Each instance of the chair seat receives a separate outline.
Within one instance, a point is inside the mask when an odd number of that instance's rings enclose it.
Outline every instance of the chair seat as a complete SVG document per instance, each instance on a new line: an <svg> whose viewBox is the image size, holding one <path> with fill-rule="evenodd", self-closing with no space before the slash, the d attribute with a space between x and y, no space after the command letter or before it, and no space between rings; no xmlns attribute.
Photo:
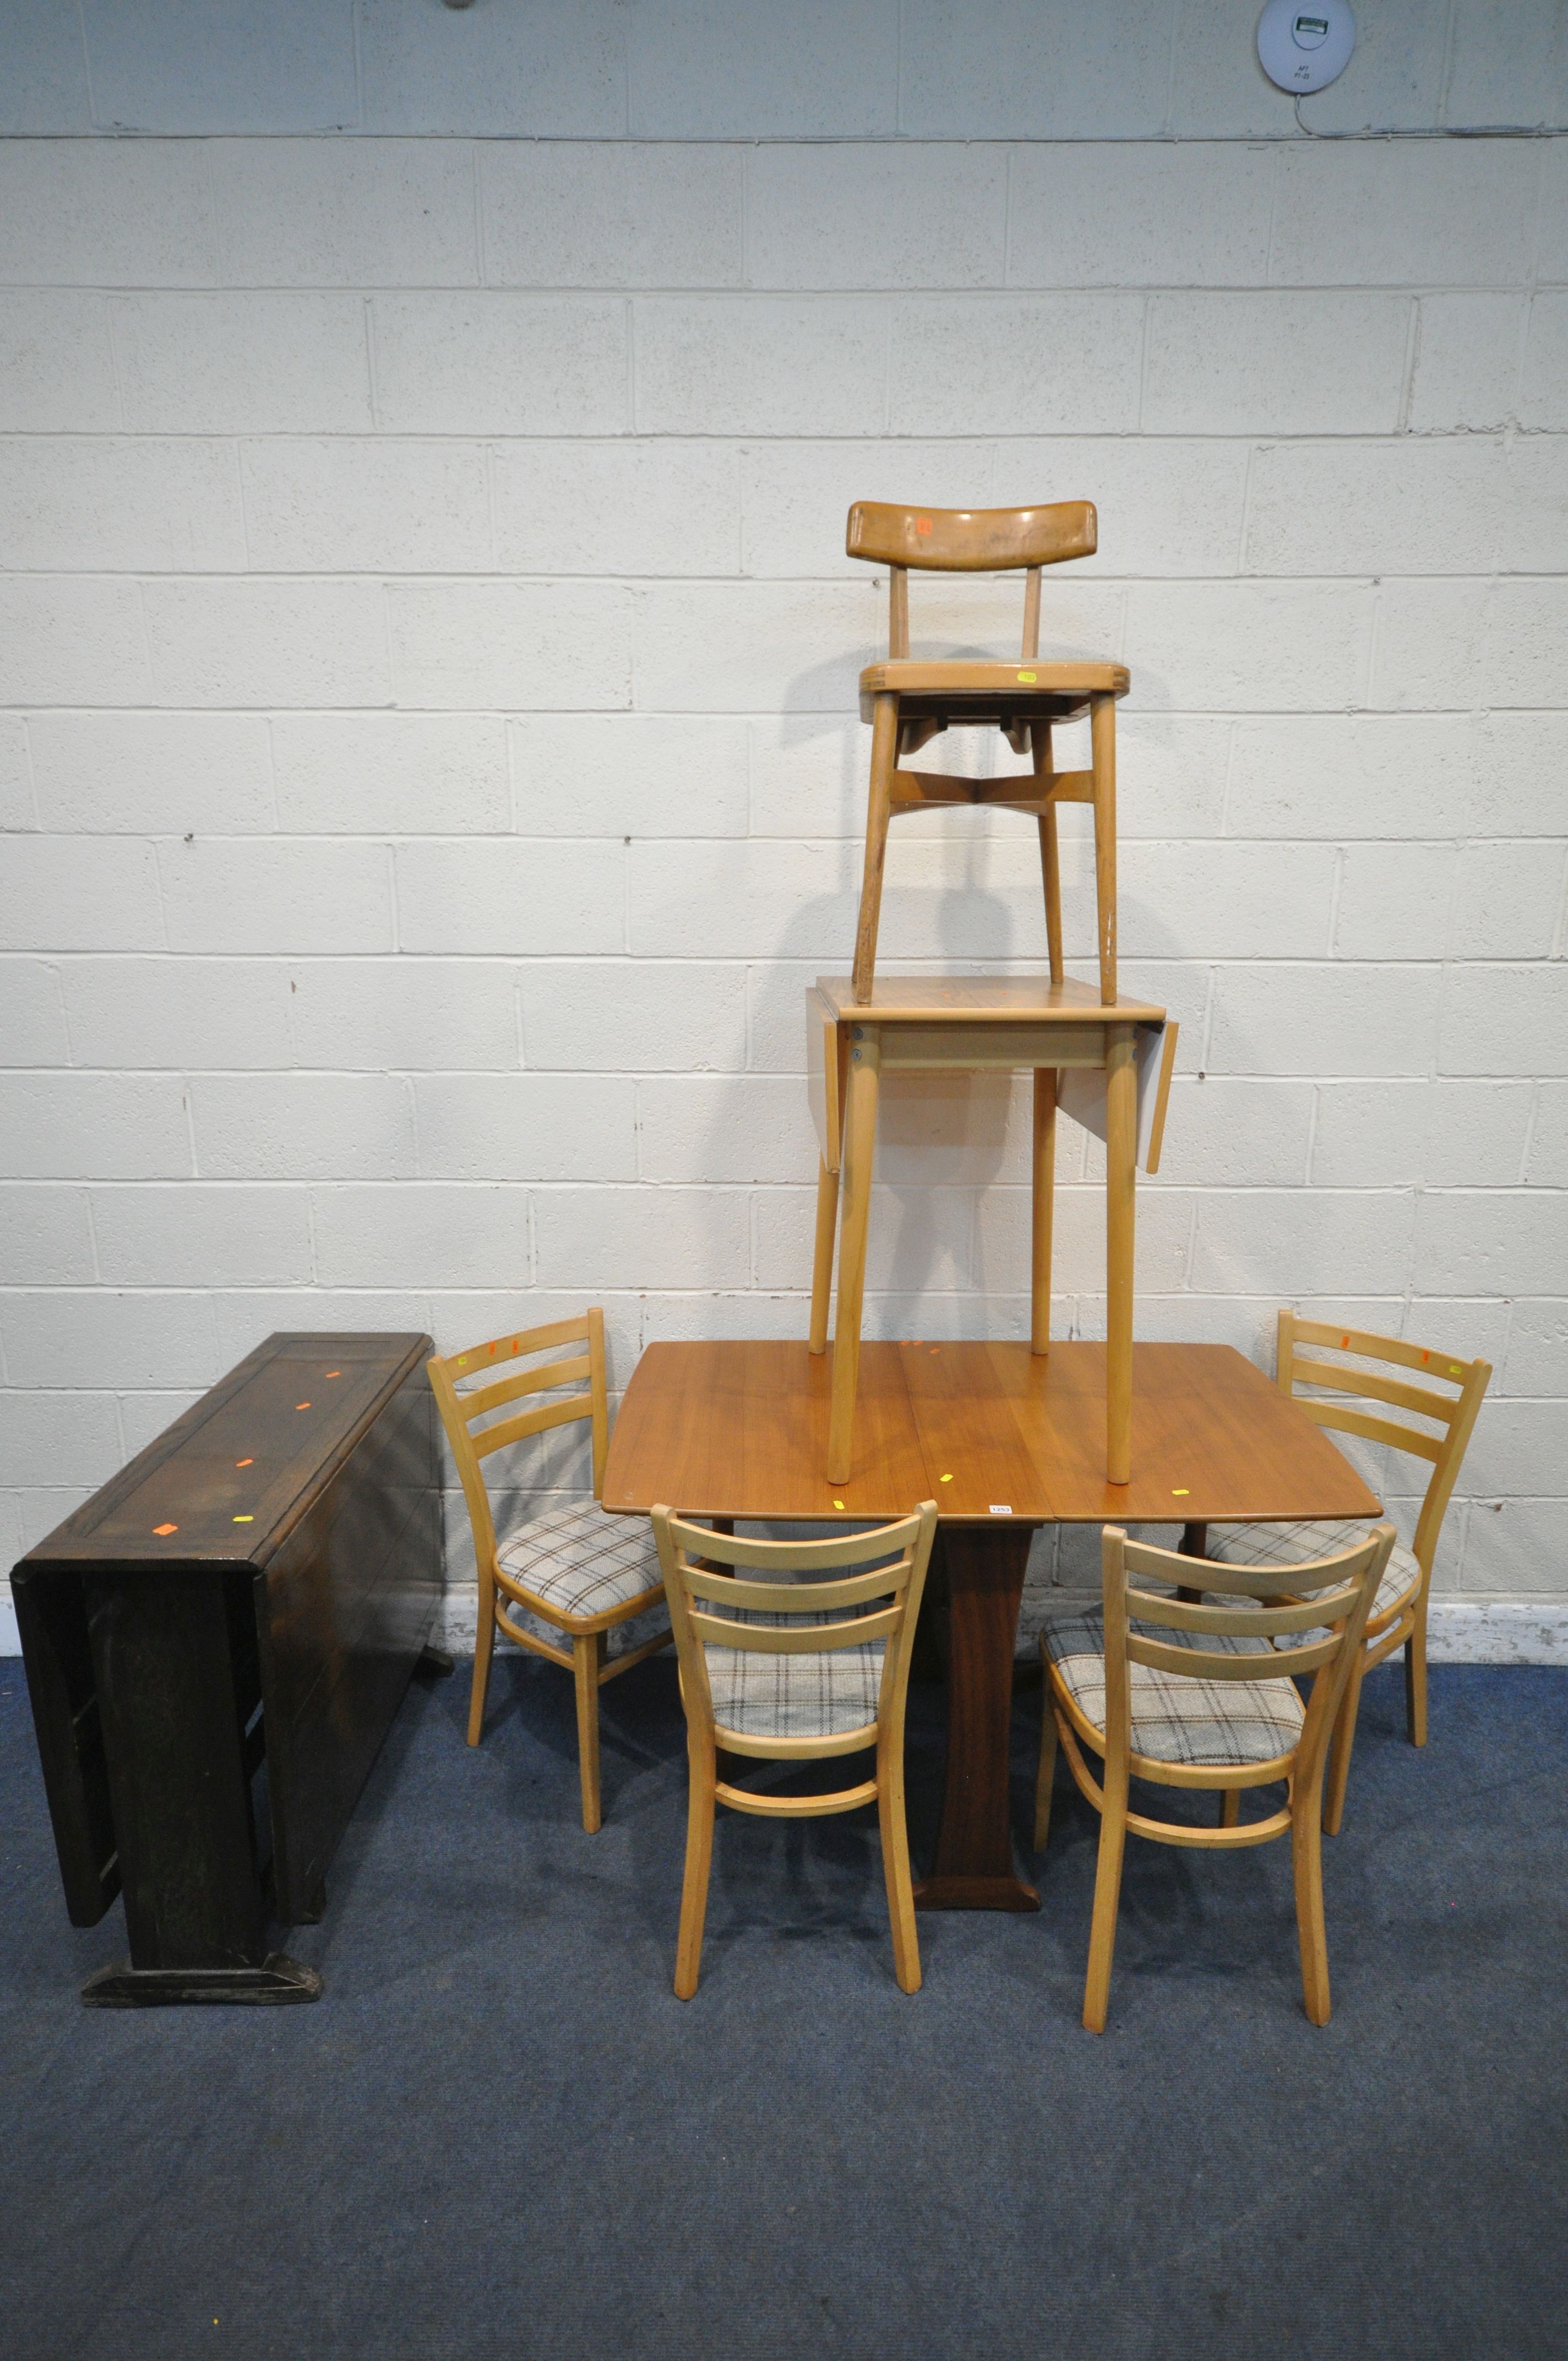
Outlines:
<svg viewBox="0 0 1568 2361"><path fill-rule="evenodd" d="M1367 1540L1379 1520L1260 1521L1210 1528L1206 1553L1212 1562L1240 1565L1292 1567L1349 1550ZM1422 1579L1420 1565L1411 1552L1397 1543L1391 1552L1368 1620L1370 1624L1405 1604Z"/></svg>
<svg viewBox="0 0 1568 2361"><path fill-rule="evenodd" d="M1288 1754L1299 1741L1304 1718L1302 1700L1292 1681L1283 1675L1263 1682L1192 1678L1131 1664L1132 1752L1147 1758L1189 1767L1242 1767ZM1044 1635L1051 1661L1077 1708L1095 1729L1104 1731L1106 1711L1102 1617L1087 1613L1047 1625ZM1270 1655L1268 1641L1245 1637L1187 1634L1161 1626L1157 1637L1168 1644L1199 1646L1215 1653Z"/></svg>
<svg viewBox="0 0 1568 2361"><path fill-rule="evenodd" d="M719 1730L754 1738L837 1736L861 1728L876 1719L886 1643L879 1640L853 1647L788 1654L731 1649L707 1642L705 1653L715 1719ZM779 1622L809 1620L757 1615L746 1620Z"/></svg>
<svg viewBox="0 0 1568 2361"><path fill-rule="evenodd" d="M1061 663L1018 659L1009 661L925 660L900 658L881 661L863 669L860 683L863 693L972 695L1076 696L1109 693L1119 697L1126 692L1131 678L1126 667L1102 659Z"/></svg>
<svg viewBox="0 0 1568 2361"><path fill-rule="evenodd" d="M662 1587L662 1576L651 1525L646 1518L610 1515L593 1500L565 1504L508 1529L498 1540L497 1566L538 1599L564 1617L582 1619L603 1615Z"/></svg>
<svg viewBox="0 0 1568 2361"><path fill-rule="evenodd" d="M864 722L872 721L874 696L890 692L898 696L900 714L905 719L935 719L946 723L996 722L1001 726L1026 719L1066 721L1088 714L1093 695L1108 694L1119 697L1126 693L1130 679L1126 668L1101 661L1062 664L1024 661L931 663L897 658L865 667L860 680L861 716Z"/></svg>

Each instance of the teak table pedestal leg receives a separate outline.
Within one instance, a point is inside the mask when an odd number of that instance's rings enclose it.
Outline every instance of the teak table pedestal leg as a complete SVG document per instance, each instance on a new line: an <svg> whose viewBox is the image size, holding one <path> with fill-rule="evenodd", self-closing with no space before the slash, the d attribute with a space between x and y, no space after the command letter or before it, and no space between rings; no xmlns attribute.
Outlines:
<svg viewBox="0 0 1568 2361"><path fill-rule="evenodd" d="M1010 1751L1013 1655L1022 1591L1034 1526L1009 1521L994 1527L943 1526L938 1544L945 1558L949 1605L948 1734L942 1816L932 1873L915 1887L916 1906L922 1909L959 1908L1027 1911L1039 1908L1039 1893L1015 1874L1011 1822Z"/></svg>

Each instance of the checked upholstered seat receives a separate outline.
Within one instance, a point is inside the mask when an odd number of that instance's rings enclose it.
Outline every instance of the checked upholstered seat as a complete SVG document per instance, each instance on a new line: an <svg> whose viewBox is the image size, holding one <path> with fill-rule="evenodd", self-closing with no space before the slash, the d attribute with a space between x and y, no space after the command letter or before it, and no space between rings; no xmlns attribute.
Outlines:
<svg viewBox="0 0 1568 2361"><path fill-rule="evenodd" d="M1134 1663L1129 1666L1133 1753L1187 1766L1239 1767L1288 1755L1299 1741L1305 1715L1299 1693L1289 1681L1277 1678L1264 1682L1192 1678ZM1099 1731L1105 1729L1106 1710L1103 1620L1100 1613L1087 1613L1047 1625L1043 1636L1052 1664L1078 1708ZM1269 1641L1225 1634L1207 1637L1161 1629L1158 1637L1169 1645L1202 1645L1218 1653L1270 1655Z"/></svg>
<svg viewBox="0 0 1568 2361"><path fill-rule="evenodd" d="M1376 1520L1261 1522L1210 1528L1206 1554L1214 1563L1250 1566L1279 1566L1284 1570L1343 1553L1366 1540L1376 1529ZM1411 1551L1395 1543L1369 1616L1369 1628L1401 1607L1422 1581L1421 1566Z"/></svg>
<svg viewBox="0 0 1568 2361"><path fill-rule="evenodd" d="M716 1724L719 1730L755 1738L837 1737L876 1722L886 1643L880 1640L854 1647L805 1654L767 1654L707 1643L704 1652ZM780 1626L809 1624L820 1619L758 1613L733 1620Z"/></svg>
<svg viewBox="0 0 1568 2361"><path fill-rule="evenodd" d="M574 1619L596 1618L662 1591L662 1578L652 1531L642 1520L608 1514L596 1501L566 1503L507 1531L498 1537L496 1559L499 1569L559 1615Z"/></svg>

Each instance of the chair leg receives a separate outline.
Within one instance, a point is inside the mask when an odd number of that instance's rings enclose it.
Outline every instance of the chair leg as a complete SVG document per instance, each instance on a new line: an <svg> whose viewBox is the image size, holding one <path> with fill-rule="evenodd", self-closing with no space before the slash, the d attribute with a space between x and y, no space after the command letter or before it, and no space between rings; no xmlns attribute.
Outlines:
<svg viewBox="0 0 1568 2361"><path fill-rule="evenodd" d="M479 1568L477 1637L466 1743L472 1748L479 1743L487 1698L495 1633L495 1576Z"/></svg>
<svg viewBox="0 0 1568 2361"><path fill-rule="evenodd" d="M1059 851L1057 813L1055 808L1040 816L1037 823L1041 856L1050 981L1059 985L1065 974L1062 939Z"/></svg>
<svg viewBox="0 0 1568 2361"><path fill-rule="evenodd" d="M1330 1835L1338 1835L1342 1824L1365 1659L1365 1650L1358 1650L1337 1714L1332 1735L1331 1762L1325 1794L1322 1818L1323 1829Z"/></svg>
<svg viewBox="0 0 1568 2361"><path fill-rule="evenodd" d="M1094 790L1094 827L1096 873L1097 930L1102 1005L1113 1005L1117 995L1115 730L1114 697L1108 693L1091 698L1091 745Z"/></svg>
<svg viewBox="0 0 1568 2361"><path fill-rule="evenodd" d="M839 1188L839 1175L829 1170L824 1158L819 1164L808 1351L818 1356L826 1351Z"/></svg>
<svg viewBox="0 0 1568 2361"><path fill-rule="evenodd" d="M716 1761L712 1747L688 1746L689 1782L687 1838L674 1991L678 1998L690 1999L697 1990L710 1870L715 1815Z"/></svg>
<svg viewBox="0 0 1568 2361"><path fill-rule="evenodd" d="M587 1833L597 1832L601 1824L598 1698L599 1675L605 1651L605 1636L602 1632L578 1636L573 1641L583 1827Z"/></svg>
<svg viewBox="0 0 1568 2361"><path fill-rule="evenodd" d="M1416 1607L1413 1627L1405 1646L1404 1660L1408 1736L1411 1743L1420 1748L1427 1742L1427 1597L1424 1587Z"/></svg>
<svg viewBox="0 0 1568 2361"><path fill-rule="evenodd" d="M1126 1832L1127 1786L1124 1770L1119 1779L1108 1762L1106 1768L1082 2024L1086 2029L1099 2034L1104 2030L1116 1930L1120 1884Z"/></svg>
<svg viewBox="0 0 1568 2361"><path fill-rule="evenodd" d="M1293 1801L1291 1839L1294 1882L1305 2011L1310 2020L1319 2026L1328 2024L1331 2009L1322 1890L1320 1816L1321 1788L1315 1782L1311 1790Z"/></svg>
<svg viewBox="0 0 1568 2361"><path fill-rule="evenodd" d="M904 1785L903 1734L901 1730L894 1740L891 1735L878 1752L878 1812L896 1979L901 1990L911 1994L921 1989L922 1974L916 1925Z"/></svg>
<svg viewBox="0 0 1568 2361"><path fill-rule="evenodd" d="M1239 1825L1240 1789L1229 1788L1222 1791L1220 1822L1222 1828L1234 1828Z"/></svg>
<svg viewBox="0 0 1568 2361"><path fill-rule="evenodd" d="M898 699L893 694L880 694L874 699L873 730L863 873L853 967L852 992L857 1003L869 1001L874 974L886 841L891 812L892 785L896 762Z"/></svg>
<svg viewBox="0 0 1568 2361"><path fill-rule="evenodd" d="M1055 1771L1058 1753L1058 1727L1051 1696L1049 1669L1042 1643L1044 1697L1041 1738L1036 1787L1033 1849L1036 1857L1045 1851L1048 1839Z"/></svg>
<svg viewBox="0 0 1568 2361"><path fill-rule="evenodd" d="M1061 921L1059 854L1057 811L1054 806L1038 817L1038 829L1051 983L1059 984L1064 977ZM1032 767L1035 778L1048 781L1054 774L1050 723L1034 722L1031 734Z"/></svg>

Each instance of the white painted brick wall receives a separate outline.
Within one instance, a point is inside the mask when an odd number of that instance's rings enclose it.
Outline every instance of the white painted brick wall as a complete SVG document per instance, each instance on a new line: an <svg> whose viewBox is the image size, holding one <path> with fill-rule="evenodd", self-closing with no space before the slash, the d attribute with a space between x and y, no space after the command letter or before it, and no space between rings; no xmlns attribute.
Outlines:
<svg viewBox="0 0 1568 2361"><path fill-rule="evenodd" d="M0 4L0 1550L25 1548L274 1326L430 1326L444 1345L603 1300L618 1388L651 1338L804 1333L814 1198L800 992L849 958L867 757L854 676L886 641L885 584L842 555L849 500L1097 500L1101 553L1046 583L1044 647L1124 659L1122 933L1129 987L1163 997L1184 1026L1164 1171L1141 1196L1140 1331L1236 1343L1266 1363L1279 1301L1494 1358L1498 1373L1439 1562L1447 1602L1568 1602L1568 970L1563 954L1568 791L1568 139L1308 140L1255 65L1252 1L806 0L788 13L696 1L249 1L203 15L87 0L80 12ZM872 1334L1025 1333L1026 1093L981 1082L886 1094L867 1316ZM1568 61L1553 0L1368 10L1351 71L1305 108L1313 131L1568 124ZM1027 829L947 815L907 823L889 859L885 953L928 965L1034 961L1042 929ZM1101 1151L1063 1140L1058 1332L1102 1334ZM916 583L916 646L1006 645L1016 588ZM1077 814L1063 856L1070 950L1090 953L1092 874ZM1081 1535L1041 1541L1036 1585L1092 1578ZM524 1479L545 1490L583 1481L568 1440Z"/></svg>

